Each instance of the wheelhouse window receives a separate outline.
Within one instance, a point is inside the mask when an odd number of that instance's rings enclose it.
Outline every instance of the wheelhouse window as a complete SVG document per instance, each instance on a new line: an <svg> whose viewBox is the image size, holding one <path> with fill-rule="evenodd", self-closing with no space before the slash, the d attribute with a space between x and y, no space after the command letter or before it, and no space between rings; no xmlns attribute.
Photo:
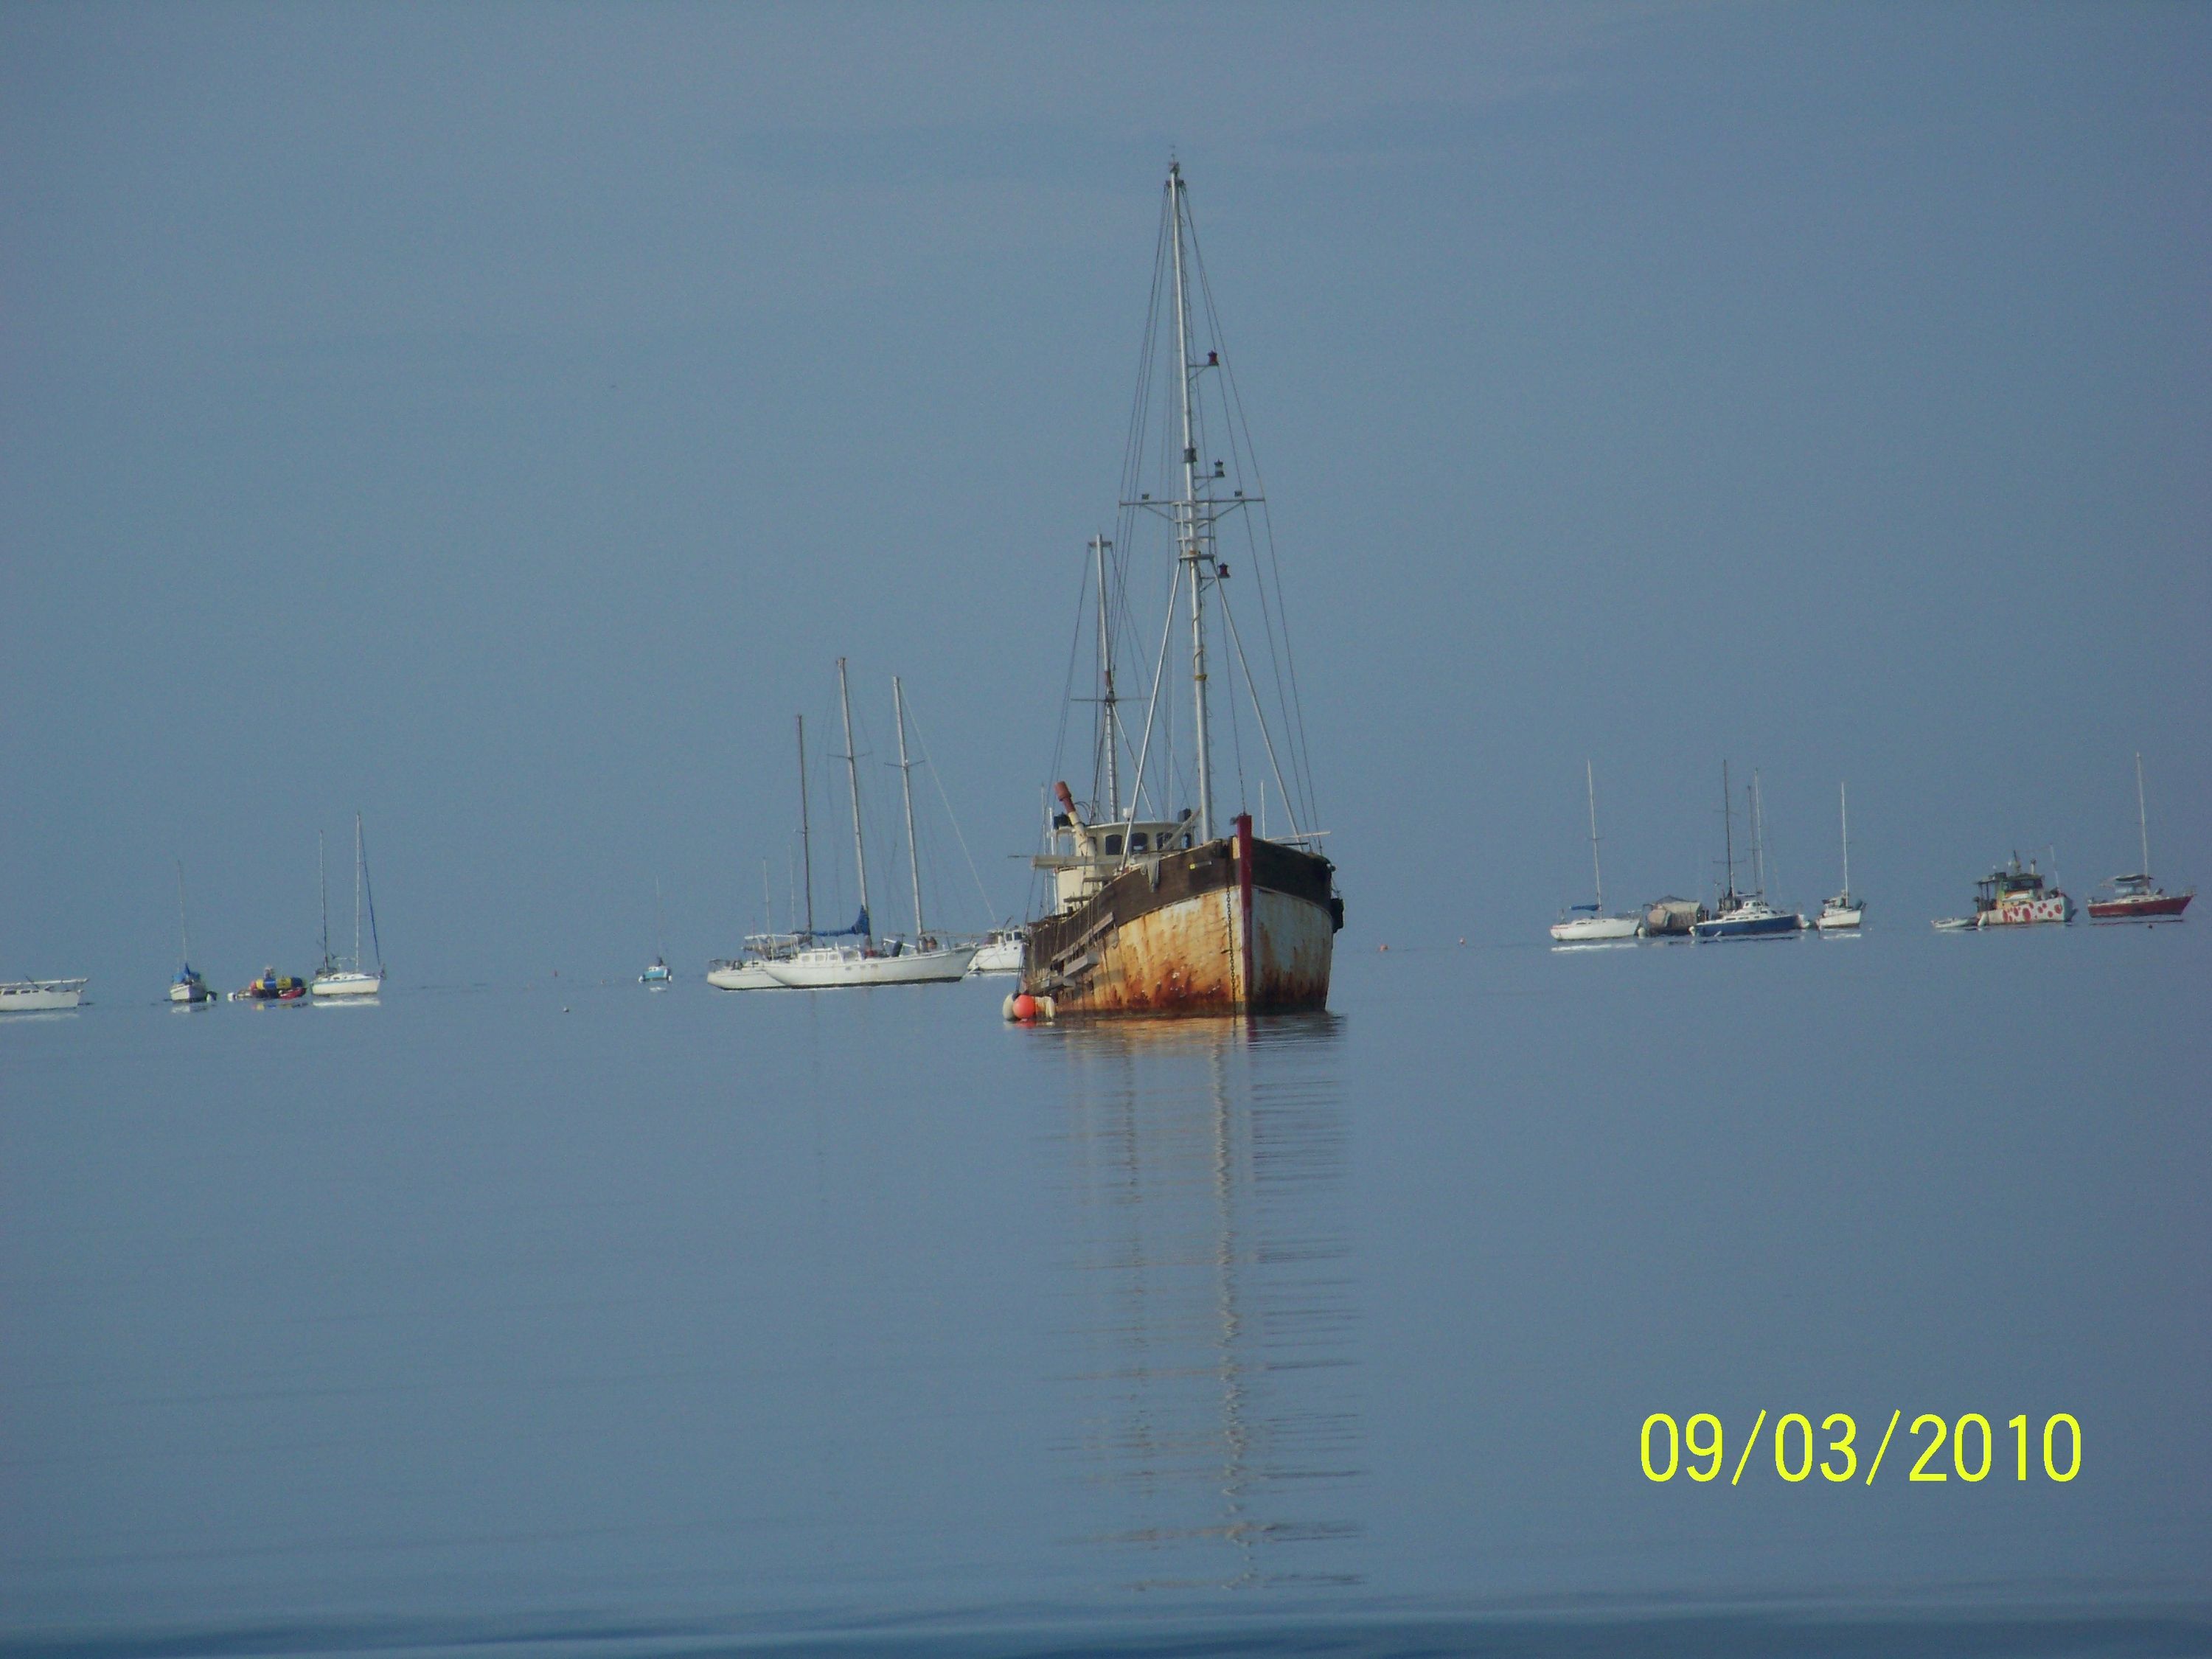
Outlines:
<svg viewBox="0 0 2212 1659"><path fill-rule="evenodd" d="M1105 840L1105 854L1109 856L1119 855L1122 850L1122 837L1117 834L1107 836Z"/></svg>

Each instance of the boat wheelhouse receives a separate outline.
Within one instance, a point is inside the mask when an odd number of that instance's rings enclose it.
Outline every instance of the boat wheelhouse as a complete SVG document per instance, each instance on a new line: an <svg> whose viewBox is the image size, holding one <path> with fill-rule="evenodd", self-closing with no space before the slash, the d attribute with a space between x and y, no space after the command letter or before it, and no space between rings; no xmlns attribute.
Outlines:
<svg viewBox="0 0 2212 1659"><path fill-rule="evenodd" d="M1974 921L1978 927L2069 922L2074 914L2073 902L2051 878L2044 878L2033 859L2024 866L2015 852L2006 866L1999 866L1977 884Z"/></svg>

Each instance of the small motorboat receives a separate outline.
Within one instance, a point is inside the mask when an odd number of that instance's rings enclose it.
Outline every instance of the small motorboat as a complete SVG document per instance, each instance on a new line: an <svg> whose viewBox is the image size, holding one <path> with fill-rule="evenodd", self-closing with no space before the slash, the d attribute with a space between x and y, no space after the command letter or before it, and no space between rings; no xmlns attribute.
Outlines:
<svg viewBox="0 0 2212 1659"><path fill-rule="evenodd" d="M1979 925L1978 918L1973 916L1954 916L1934 919L1931 925L1935 930L1941 932L1959 932L1976 930Z"/></svg>
<svg viewBox="0 0 2212 1659"><path fill-rule="evenodd" d="M1002 927L991 930L978 949L968 971L970 975L1020 973L1023 966L1025 930L1020 927Z"/></svg>
<svg viewBox="0 0 2212 1659"><path fill-rule="evenodd" d="M665 988L672 982L672 972L661 957L656 956L653 961L640 975L640 982L650 988Z"/></svg>

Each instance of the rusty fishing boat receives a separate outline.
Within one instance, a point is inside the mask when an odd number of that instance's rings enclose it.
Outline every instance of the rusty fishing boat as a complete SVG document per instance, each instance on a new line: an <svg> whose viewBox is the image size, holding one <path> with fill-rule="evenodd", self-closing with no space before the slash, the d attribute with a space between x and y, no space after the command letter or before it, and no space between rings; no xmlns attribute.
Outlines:
<svg viewBox="0 0 2212 1659"><path fill-rule="evenodd" d="M1115 538L1092 537L1084 565L1076 648L1091 635L1097 670L1094 710L1088 799L1079 800L1065 779L1054 784L1043 850L1031 863L1046 878L1045 912L1026 927L1020 999L1049 1013L1212 1014L1322 1010L1328 1002L1334 944L1345 916L1332 861L1323 855L1271 526L1179 169L1171 163L1165 185L1144 348L1123 465ZM1147 696L1123 700L1116 688L1124 635L1140 626L1131 578L1157 572L1167 579L1164 609L1145 618L1160 636ZM1229 753L1223 757L1210 706L1211 664L1231 678ZM1169 664L1182 639L1189 672L1188 729L1180 730ZM1231 599L1230 538L1253 595L1243 635ZM1070 725L1064 715L1054 773L1060 775ZM1142 708L1142 726L1123 717L1124 702ZM1285 825L1268 834L1271 802ZM1139 545L1166 556L1139 563ZM1239 805L1224 812L1229 787Z"/></svg>

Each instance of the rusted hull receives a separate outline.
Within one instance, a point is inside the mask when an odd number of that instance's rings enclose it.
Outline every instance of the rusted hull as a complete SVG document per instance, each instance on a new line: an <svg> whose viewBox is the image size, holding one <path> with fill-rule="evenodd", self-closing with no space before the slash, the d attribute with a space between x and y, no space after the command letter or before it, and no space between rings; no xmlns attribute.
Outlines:
<svg viewBox="0 0 2212 1659"><path fill-rule="evenodd" d="M1340 906L1330 891L1328 862L1311 854L1253 840L1246 830L1236 839L1220 841L1162 860L1158 874L1141 867L1127 871L1078 910L1032 925L1024 991L1052 998L1059 1013L1196 1014L1319 1010L1326 1006Z"/></svg>

